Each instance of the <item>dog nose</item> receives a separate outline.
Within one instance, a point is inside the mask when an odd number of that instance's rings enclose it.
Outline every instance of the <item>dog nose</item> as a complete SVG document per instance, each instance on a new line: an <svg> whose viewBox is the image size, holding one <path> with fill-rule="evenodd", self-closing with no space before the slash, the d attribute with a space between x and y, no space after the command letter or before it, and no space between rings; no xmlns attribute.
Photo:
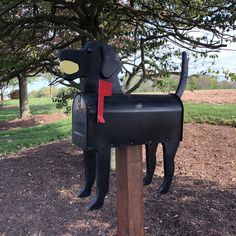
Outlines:
<svg viewBox="0 0 236 236"><path fill-rule="evenodd" d="M63 60L65 61L61 61L60 64L60 70L64 75L64 73L70 75L75 73L79 71L79 66L78 64L68 60Z"/></svg>

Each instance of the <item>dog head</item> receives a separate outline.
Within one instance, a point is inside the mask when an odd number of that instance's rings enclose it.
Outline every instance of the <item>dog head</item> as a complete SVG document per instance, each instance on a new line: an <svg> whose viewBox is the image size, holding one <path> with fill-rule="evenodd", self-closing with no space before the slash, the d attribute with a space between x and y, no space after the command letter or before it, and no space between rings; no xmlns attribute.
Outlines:
<svg viewBox="0 0 236 236"><path fill-rule="evenodd" d="M59 52L60 69L63 74L63 78L66 80L72 80L83 77L86 79L88 78L97 79L95 78L102 79L107 79L111 77L115 74L118 74L121 70L121 64L118 56L113 48L102 42L98 41L91 41L86 44L83 48L79 50L69 49L64 49Z"/></svg>

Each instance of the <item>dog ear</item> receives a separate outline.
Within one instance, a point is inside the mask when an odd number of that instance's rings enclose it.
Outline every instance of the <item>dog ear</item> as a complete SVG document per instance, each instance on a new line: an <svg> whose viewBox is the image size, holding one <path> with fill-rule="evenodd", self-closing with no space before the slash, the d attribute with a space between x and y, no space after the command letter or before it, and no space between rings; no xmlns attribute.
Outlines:
<svg viewBox="0 0 236 236"><path fill-rule="evenodd" d="M121 64L120 60L118 56L113 48L105 44L101 44L102 60L101 71L101 75L106 78L107 78L111 77L114 73L118 73L117 74L121 71Z"/></svg>

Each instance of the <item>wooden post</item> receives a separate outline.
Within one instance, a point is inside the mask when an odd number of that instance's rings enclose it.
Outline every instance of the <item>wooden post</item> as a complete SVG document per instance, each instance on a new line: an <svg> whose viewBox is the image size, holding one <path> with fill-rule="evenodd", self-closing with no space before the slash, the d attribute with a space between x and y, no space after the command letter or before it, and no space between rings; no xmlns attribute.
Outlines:
<svg viewBox="0 0 236 236"><path fill-rule="evenodd" d="M117 184L117 203L118 225L118 236L144 236L144 214L143 191L143 175L142 168L143 170L142 161L142 145L138 146L128 146L120 147L116 148L116 162Z"/></svg>

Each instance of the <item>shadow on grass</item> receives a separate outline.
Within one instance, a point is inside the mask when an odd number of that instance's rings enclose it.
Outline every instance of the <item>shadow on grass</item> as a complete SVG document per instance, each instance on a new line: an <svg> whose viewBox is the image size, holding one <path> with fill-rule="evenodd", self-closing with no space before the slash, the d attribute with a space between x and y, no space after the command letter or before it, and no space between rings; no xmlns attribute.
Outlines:
<svg viewBox="0 0 236 236"><path fill-rule="evenodd" d="M31 105L31 101L29 102L30 104L30 110L33 115L42 114L47 114L55 112L62 112L62 111L57 109L56 107L56 103L53 103L51 99L34 99ZM18 105L14 106L7 106L0 109L0 120L12 120L18 118L19 118L20 114Z"/></svg>
<svg viewBox="0 0 236 236"><path fill-rule="evenodd" d="M14 129L15 130L10 130L0 131L0 153L6 153L15 152L23 148L27 148L54 141L69 137L71 134L71 117L68 118L55 123L48 124L35 126L31 127Z"/></svg>
<svg viewBox="0 0 236 236"><path fill-rule="evenodd" d="M83 171L81 151L75 147L71 146L71 140L64 140L21 152L15 155L5 157L0 160L0 226L0 234L7 235L77 235L81 236L94 235L116 235L117 221L116 223L115 173L111 174L110 192L104 206L101 210L93 212L86 211L90 199L79 199L75 197L75 193L81 188ZM194 177L176 176L175 180L170 193L161 196L155 193L161 179L155 178L152 185L145 188L145 235L234 235L236 231L235 220L236 214L236 188L223 189L215 182L194 179Z"/></svg>
<svg viewBox="0 0 236 236"><path fill-rule="evenodd" d="M5 108L0 109L0 121L7 120L12 120L18 118L20 114L19 111L18 107L17 107L13 106L15 107Z"/></svg>
<svg viewBox="0 0 236 236"><path fill-rule="evenodd" d="M54 103L50 103L48 104L44 104L30 105L30 109L32 113L32 114L36 115L37 114L47 114L55 112L60 112L60 110L56 109L56 104Z"/></svg>

